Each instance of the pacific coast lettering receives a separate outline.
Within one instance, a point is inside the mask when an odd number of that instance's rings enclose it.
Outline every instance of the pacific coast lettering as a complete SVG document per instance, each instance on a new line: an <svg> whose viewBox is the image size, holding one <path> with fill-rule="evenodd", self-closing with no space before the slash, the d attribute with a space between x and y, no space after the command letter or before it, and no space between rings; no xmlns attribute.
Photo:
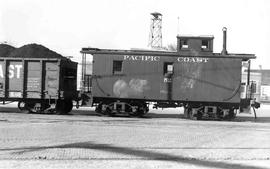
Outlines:
<svg viewBox="0 0 270 169"><path fill-rule="evenodd" d="M151 56L137 55L124 55L124 60L128 60L139 61L159 61L160 59L160 57L158 56Z"/></svg>
<svg viewBox="0 0 270 169"><path fill-rule="evenodd" d="M20 76L22 65L9 65L8 70L9 79L10 78L20 78ZM0 63L0 78L4 78L4 69L2 68L4 68Z"/></svg>
<svg viewBox="0 0 270 169"><path fill-rule="evenodd" d="M124 60L135 61L159 61L161 60L160 56L153 56L137 55L124 55ZM208 62L209 58L195 57L177 57L176 60L177 62L192 63L204 63Z"/></svg>
<svg viewBox="0 0 270 169"><path fill-rule="evenodd" d="M208 62L208 58L193 57L178 57L177 60L179 62L183 62L198 63L204 63Z"/></svg>

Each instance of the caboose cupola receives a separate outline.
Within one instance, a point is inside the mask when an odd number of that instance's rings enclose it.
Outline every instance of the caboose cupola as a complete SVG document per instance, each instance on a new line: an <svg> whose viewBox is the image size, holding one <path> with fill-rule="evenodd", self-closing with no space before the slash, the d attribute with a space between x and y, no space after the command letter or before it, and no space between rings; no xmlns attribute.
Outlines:
<svg viewBox="0 0 270 169"><path fill-rule="evenodd" d="M180 52L194 52L203 53L207 52L207 53L211 52L212 54L213 50L213 41L214 37L212 36L177 36L177 51Z"/></svg>

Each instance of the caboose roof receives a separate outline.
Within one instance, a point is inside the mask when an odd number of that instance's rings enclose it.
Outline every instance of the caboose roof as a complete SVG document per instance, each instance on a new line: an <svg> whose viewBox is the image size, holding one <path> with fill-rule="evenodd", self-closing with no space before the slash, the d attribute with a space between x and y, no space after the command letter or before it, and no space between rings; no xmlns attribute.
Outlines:
<svg viewBox="0 0 270 169"><path fill-rule="evenodd" d="M212 35L196 35L198 36L190 35L177 35L177 38L184 39L214 39L214 36Z"/></svg>
<svg viewBox="0 0 270 169"><path fill-rule="evenodd" d="M165 51L149 50L125 50L109 49L89 48L82 48L82 49L80 52L83 54L101 54L120 55L149 55L160 56L183 57L200 57L219 58L235 58L245 60L254 59L256 58L255 54L247 54L235 53L231 53L224 55L220 53L210 53L195 55L184 53L186 54L184 54L180 52Z"/></svg>

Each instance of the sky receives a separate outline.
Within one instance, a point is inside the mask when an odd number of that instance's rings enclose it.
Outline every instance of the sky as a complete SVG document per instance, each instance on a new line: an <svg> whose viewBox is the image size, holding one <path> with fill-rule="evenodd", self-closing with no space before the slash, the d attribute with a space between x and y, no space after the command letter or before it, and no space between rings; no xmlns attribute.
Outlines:
<svg viewBox="0 0 270 169"><path fill-rule="evenodd" d="M148 43L150 28L151 12L158 12L162 14L162 24L163 46L176 43L176 38L177 34L186 35L211 35L215 36L214 43L214 52L221 52L222 48L222 28L227 26L227 49L229 53L247 53L256 54L257 59L252 62L252 68L257 69L261 64L263 69L270 69L270 0L0 0L0 43L6 42L16 47L31 43L41 44L65 56L73 56L73 60L78 61L81 59L80 49L84 47L107 48L117 49L146 48Z"/></svg>

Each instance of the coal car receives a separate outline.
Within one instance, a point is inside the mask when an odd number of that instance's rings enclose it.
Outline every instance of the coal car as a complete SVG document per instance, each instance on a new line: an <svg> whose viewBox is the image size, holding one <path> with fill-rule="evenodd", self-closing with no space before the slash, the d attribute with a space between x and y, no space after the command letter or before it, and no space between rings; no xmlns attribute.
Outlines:
<svg viewBox="0 0 270 169"><path fill-rule="evenodd" d="M43 112L65 114L71 111L73 105L72 101L76 99L78 95L77 88L77 63L72 61L69 59L61 56L40 45L30 44L17 49L10 53L0 57L0 100L4 103L16 101L18 104L19 109L34 112Z"/></svg>
<svg viewBox="0 0 270 169"><path fill-rule="evenodd" d="M85 103L96 106L96 112L112 116L118 114L127 114L131 116L142 116L149 111L149 103L153 103L155 108L177 107L184 106L186 117L199 119L206 118L210 118L229 119L234 117L237 110L250 106L252 100L252 96L251 92L241 93L245 88L249 92L252 85L248 82L243 84L241 80L241 76L244 62L250 63L250 59L256 59L255 54L232 54L227 52L226 47L226 29L223 30L223 49L221 53L213 53L213 36L177 36L177 51L171 52L167 51L149 50L116 50L92 48L82 48L83 64L87 56L92 56L93 60L92 75L86 78L85 69L86 65L82 67L83 87Z"/></svg>

